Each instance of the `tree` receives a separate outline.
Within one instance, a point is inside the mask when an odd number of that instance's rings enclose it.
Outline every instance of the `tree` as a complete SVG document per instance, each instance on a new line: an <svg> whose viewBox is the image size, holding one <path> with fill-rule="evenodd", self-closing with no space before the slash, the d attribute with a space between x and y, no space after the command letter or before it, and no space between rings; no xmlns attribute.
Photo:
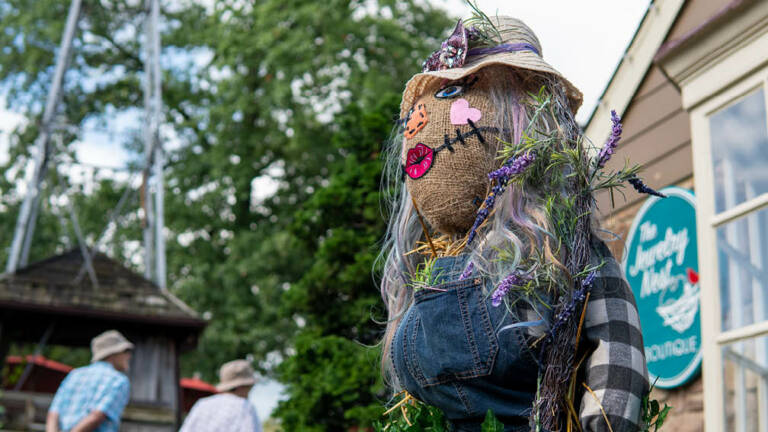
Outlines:
<svg viewBox="0 0 768 432"><path fill-rule="evenodd" d="M372 155L379 151L392 126L397 103L390 94L400 89L449 24L443 13L413 2L393 1L379 2L376 10L366 10L362 3L345 0L318 2L294 1L266 1L246 7L237 2L217 2L211 26L222 26L210 47L215 56L200 83L209 82L211 94L203 101L205 132L176 154L168 186L179 189L168 200L175 218L169 224L174 232L194 233L194 239L185 245L174 245L171 254L179 260L170 266L181 269L174 283L178 293L200 310L212 312L212 322L193 361L196 368L212 370L212 365L237 355L254 354L268 373L267 353L279 359L287 357L298 343L290 339L297 322L320 334L374 342L369 307L377 303L370 275L376 241L382 233L376 192L380 167ZM368 315L358 313L338 324L306 308L294 294L313 283L312 291L332 290L340 278L349 278L349 293L337 293L337 298L360 297L358 306ZM369 176L360 177L357 185L342 177L351 156L372 163ZM354 224L349 227L366 234L352 239L334 236L321 248L318 241L328 229L337 229L337 222ZM333 196L339 202L365 197L365 218L345 214L346 209L327 206ZM254 198L254 177L271 176L277 185L276 193L262 200ZM376 118L376 125L362 127L370 136L343 135L357 133L363 113ZM333 116L347 105L346 120L335 121ZM189 194L202 190L195 200ZM340 181L342 186L334 189L330 186ZM340 307L340 300L327 306Z"/></svg>
<svg viewBox="0 0 768 432"><path fill-rule="evenodd" d="M166 209L169 289L211 320L196 350L183 357L183 374L196 370L212 380L219 364L232 358L252 356L263 373L272 373L277 362L285 360L279 376L288 384L290 399L279 409L285 424L316 425L323 431L369 421L383 390L378 377L375 347L379 329L371 320L380 304L370 272L383 227L377 193L381 165L377 158L393 124L399 98L397 94L450 25L444 13L414 0L351 1L266 0L258 2L223 1L211 2L163 2L163 94L166 140L170 144L166 174ZM132 0L86 0L61 114L72 127L58 131L60 162L72 162L74 143L92 123L108 126L116 114L132 114L141 104L141 1ZM18 180L37 131L36 120L52 70L67 4L56 0L0 0L0 44L0 81L8 91L7 103L31 119L16 130L0 184L0 225L10 233L19 200ZM118 176L99 175L84 184L60 163L47 187L49 197L68 189L91 244L103 228L107 214L127 186ZM53 212L56 207L46 200L32 253L32 260L65 248L70 239ZM141 268L136 258L140 219L135 200L114 235L110 254ZM302 374L320 383L326 369L345 377L344 389L357 391L340 397L323 385L312 399L301 394L311 385L300 382ZM122 143L135 151L139 149L139 128Z"/></svg>
<svg viewBox="0 0 768 432"><path fill-rule="evenodd" d="M377 252L377 243L385 228L379 208L382 162L379 154L386 144L392 125L390 113L398 111L399 95L390 90L383 93L378 104L367 106L351 103L337 119L338 129L332 140L335 148L343 157L332 165L328 185L317 191L296 213L291 230L312 257L311 264L300 280L286 293L285 311L305 317L307 324L295 338L296 354L280 364L278 377L287 387L288 400L281 403L276 414L282 419L287 430L345 430L352 426L368 425L382 414L386 395L378 369L380 328L375 321L386 319L371 273Z"/></svg>

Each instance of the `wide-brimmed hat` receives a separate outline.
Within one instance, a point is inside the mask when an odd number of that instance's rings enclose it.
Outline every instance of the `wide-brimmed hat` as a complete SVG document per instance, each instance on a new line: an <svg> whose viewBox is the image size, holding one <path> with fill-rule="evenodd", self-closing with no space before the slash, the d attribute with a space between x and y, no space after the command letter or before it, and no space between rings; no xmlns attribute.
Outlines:
<svg viewBox="0 0 768 432"><path fill-rule="evenodd" d="M111 355L134 349L134 344L127 340L122 334L115 330L109 330L93 338L91 342L92 362L96 362L105 359Z"/></svg>
<svg viewBox="0 0 768 432"><path fill-rule="evenodd" d="M489 47L481 49L472 49L461 53L462 61L456 63L456 68L450 62L441 66L438 70L429 70L413 76L406 85L401 105L401 118L404 118L413 105L416 98L420 96L427 87L436 80L457 80L492 65L501 65L519 69L548 73L553 75L560 79L565 88L571 110L575 114L582 103L583 97L581 92L568 80L542 58L542 51L540 42L531 29L519 19L506 16L494 16L489 18L497 30L501 43L496 47ZM454 34L447 42L462 41L462 37L456 37L456 30ZM438 51L428 61L437 61ZM460 21L456 29L463 28Z"/></svg>
<svg viewBox="0 0 768 432"><path fill-rule="evenodd" d="M221 367L219 373L220 383L215 387L220 391L228 391L238 387L254 385L256 381L254 377L255 372L248 361L244 360L236 360L225 363Z"/></svg>

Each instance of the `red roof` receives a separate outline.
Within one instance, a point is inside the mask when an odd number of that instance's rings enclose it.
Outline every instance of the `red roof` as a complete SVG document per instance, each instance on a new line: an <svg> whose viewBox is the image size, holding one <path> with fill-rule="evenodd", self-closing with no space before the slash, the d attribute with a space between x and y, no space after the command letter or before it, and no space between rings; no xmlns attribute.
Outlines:
<svg viewBox="0 0 768 432"><path fill-rule="evenodd" d="M73 368L68 365L48 359L41 355L26 355L26 362L60 372L69 373ZM7 363L12 364L21 364L22 360L21 356L15 356L11 355L6 358Z"/></svg>
<svg viewBox="0 0 768 432"><path fill-rule="evenodd" d="M47 358L41 355L26 355L26 362L34 364L52 370L64 373L69 373L74 368L70 366ZM198 390L203 392L218 393L217 389L212 385L198 378L180 378L180 386L184 389ZM11 355L6 358L7 364L15 365L23 363L21 356Z"/></svg>
<svg viewBox="0 0 768 432"><path fill-rule="evenodd" d="M205 392L218 393L217 389L212 385L204 381L197 378L180 378L180 386L184 389L189 389L201 391Z"/></svg>

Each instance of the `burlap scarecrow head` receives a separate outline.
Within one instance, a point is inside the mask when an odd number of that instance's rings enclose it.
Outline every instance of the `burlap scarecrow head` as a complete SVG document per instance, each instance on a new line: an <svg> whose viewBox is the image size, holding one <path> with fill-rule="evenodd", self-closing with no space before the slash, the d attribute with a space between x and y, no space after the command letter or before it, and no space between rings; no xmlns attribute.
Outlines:
<svg viewBox="0 0 768 432"><path fill-rule="evenodd" d="M506 140L512 132L504 120L508 115L500 106L504 98L522 97L527 91L536 91L533 84L526 88L527 76L549 74L559 77L565 87L571 110L575 112L581 104L582 96L578 90L542 59L540 43L532 31L522 21L508 17L490 17L491 29L483 32L475 28L466 29L460 21L451 36L425 62L423 72L414 76L407 84L401 105L401 117L404 128L404 142L401 160L407 188L419 210L434 229L445 234L463 234L470 228L489 187L488 173L500 165L496 158L502 140ZM515 88L509 84L513 76L517 77ZM481 40L477 47L471 48L473 41Z"/></svg>

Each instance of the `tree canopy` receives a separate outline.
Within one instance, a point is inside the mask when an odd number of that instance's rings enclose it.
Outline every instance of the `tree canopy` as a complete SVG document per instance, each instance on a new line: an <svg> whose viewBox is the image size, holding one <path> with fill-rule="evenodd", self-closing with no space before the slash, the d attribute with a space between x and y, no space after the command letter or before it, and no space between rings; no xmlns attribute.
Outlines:
<svg viewBox="0 0 768 432"><path fill-rule="evenodd" d="M162 50L164 121L162 132L168 155L165 173L168 276L169 289L211 320L196 350L183 357L183 374L197 371L212 380L219 364L232 358L252 356L261 372L278 377L286 386L288 399L276 411L287 430L339 430L371 423L387 395L379 379L377 342L382 328L373 321L386 316L371 272L384 226L378 191L382 164L379 157L395 122L400 91L450 24L444 12L418 1L287 0L163 3ZM124 189L136 186L136 175L78 165L77 143L89 139L89 129L130 125L117 142L136 157L127 166L134 170L140 165L143 0L85 0L73 57L58 118L53 160L30 262L74 245L71 230L59 217L59 198L65 194L72 199L89 243L94 243ZM8 160L0 168L0 223L4 232L12 232L22 191L20 186L51 76L69 2L55 0L0 0L0 84L8 106L27 117L11 136ZM118 229L110 230L107 252L140 270L140 214L135 197L121 218ZM0 253L5 261L7 243Z"/></svg>

